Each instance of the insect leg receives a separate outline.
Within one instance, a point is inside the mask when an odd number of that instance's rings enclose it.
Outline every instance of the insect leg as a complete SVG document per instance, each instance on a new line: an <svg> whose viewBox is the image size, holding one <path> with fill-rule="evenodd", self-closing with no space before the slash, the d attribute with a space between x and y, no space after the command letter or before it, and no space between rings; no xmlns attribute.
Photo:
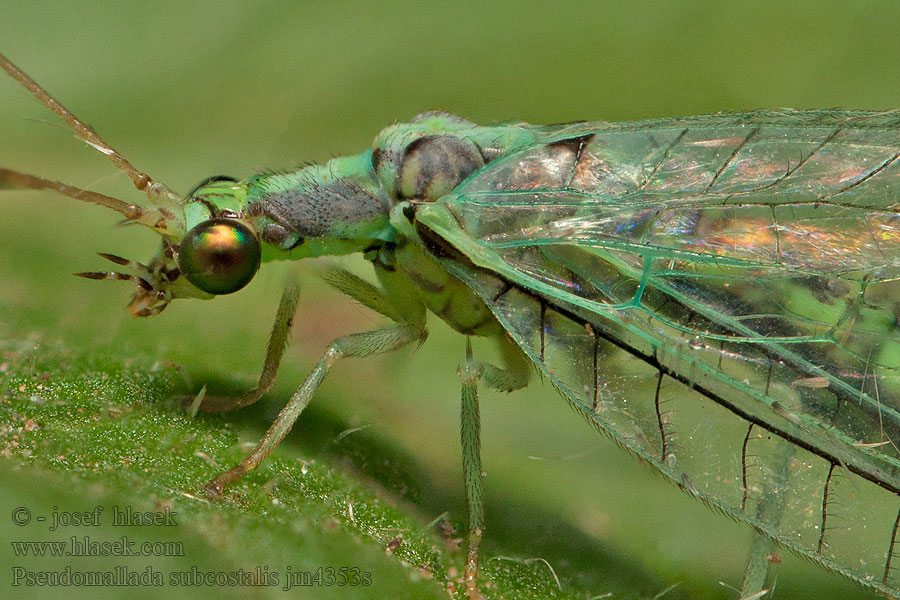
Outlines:
<svg viewBox="0 0 900 600"><path fill-rule="evenodd" d="M526 387L531 375L530 362L518 346L507 337L495 337L505 366L501 368L488 363L480 363L484 380L493 390L509 392Z"/></svg>
<svg viewBox="0 0 900 600"><path fill-rule="evenodd" d="M769 571L769 557L773 549L773 543L766 535L754 531L747 563L741 588L741 598L761 598L768 594L766 587Z"/></svg>
<svg viewBox="0 0 900 600"><path fill-rule="evenodd" d="M492 388L501 391L510 391L527 386L530 373L527 360L515 344L504 337L496 337L506 368L501 368L485 362L475 360L472 353L471 338L467 338L466 359L460 366L458 372L462 383L461 400L461 435L462 461L468 511L467 554L464 575L465 592L468 600L478 600L482 598L477 586L477 575L480 544L484 529L483 494L483 478L480 454L480 417L477 390L478 379L483 379Z"/></svg>
<svg viewBox="0 0 900 600"><path fill-rule="evenodd" d="M467 553L464 574L464 582L467 600L478 600L482 598L477 586L477 575L480 544L484 529L483 492L482 470L480 454L480 418L477 391L477 382L483 375L482 363L474 361L472 355L471 341L467 337L466 359L458 371L462 383L461 404L461 435L462 459L468 514Z"/></svg>
<svg viewBox="0 0 900 600"><path fill-rule="evenodd" d="M237 398L205 397L199 409L209 412L220 412L248 406L258 401L273 385L289 336L293 318L298 302L300 289L297 284L292 283L287 286L283 292L278 309L272 331L269 337L263 368L257 386Z"/></svg>
<svg viewBox="0 0 900 600"><path fill-rule="evenodd" d="M399 323L404 322L424 322L424 311L415 311L415 316L403 311L396 300L372 284L344 269L333 268L323 273L323 278L329 285L363 305Z"/></svg>
<svg viewBox="0 0 900 600"><path fill-rule="evenodd" d="M209 496L219 496L225 487L259 465L275 448L290 431L294 423L311 399L332 365L339 359L345 357L365 357L396 350L406 345L421 340L424 334L424 329L408 324L400 324L387 328L342 336L331 343L284 408L280 412L266 433L257 445L238 465L214 478L204 487Z"/></svg>
<svg viewBox="0 0 900 600"><path fill-rule="evenodd" d="M778 440L775 447L776 467L771 474L771 480L758 500L755 513L760 522L778 525L785 510L785 494L778 491L788 489L791 477L790 467L795 455L795 447L787 441ZM764 534L754 531L741 588L741 598L763 598L772 588L766 588L770 573L772 551L774 546L770 538Z"/></svg>

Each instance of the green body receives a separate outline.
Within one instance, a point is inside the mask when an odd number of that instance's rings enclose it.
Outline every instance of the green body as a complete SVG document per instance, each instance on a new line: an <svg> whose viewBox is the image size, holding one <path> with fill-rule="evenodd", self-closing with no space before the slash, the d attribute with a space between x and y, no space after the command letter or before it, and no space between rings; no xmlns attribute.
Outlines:
<svg viewBox="0 0 900 600"><path fill-rule="evenodd" d="M469 545L464 579L468 599L478 599L477 568L483 521L477 382L502 391L524 387L533 365L587 421L694 497L757 530L742 593L751 597L763 591L770 540L878 592L900 598L895 546L900 528L900 234L900 114L843 111L773 111L626 123L586 123L541 127L519 124L483 128L447 113L427 113L382 131L367 152L289 173L255 175L244 181L209 180L184 200L129 165L123 167L156 206L151 210L2 168L0 182L57 191L111 208L161 234L163 248L148 266L104 254L132 271L83 274L96 279L129 279L137 285L131 309L136 316L156 315L175 297L207 298L241 289L262 262L361 252L373 265L380 288L340 270L328 273L328 283L395 322L393 326L338 338L327 349L262 439L240 464L209 482L206 489L213 496L261 462L285 436L337 359L388 352L423 340L428 310L463 334L494 338L505 364L499 367L467 357L460 367L463 462L469 508ZM221 408L247 406L272 387L296 305L297 289L290 285L282 298L258 387ZM64 108L62 116L105 154L122 158ZM50 107L59 105L38 87L33 93ZM7 62L7 70L28 87L32 83Z"/></svg>
<svg viewBox="0 0 900 600"><path fill-rule="evenodd" d="M285 175L260 175L218 191L204 187L194 197L225 207L232 193L264 241L263 259L284 259L362 251L371 260L383 289L409 321L423 324L425 307L464 334L495 336L505 349L516 385L523 384L520 356L525 355L584 418L694 496L813 561L887 594L897 595L900 581L891 564L900 503L900 339L897 334L900 221L898 214L900 127L894 113L794 112L736 114L627 124L590 123L551 127L515 125L482 129L451 115L431 114L381 132L370 151Z"/></svg>
<svg viewBox="0 0 900 600"><path fill-rule="evenodd" d="M463 282L449 274L422 242L404 212L409 210L406 200L433 201L451 191L463 179L486 164L487 160L537 142L541 134L531 126L480 127L449 114L427 112L412 123L393 126L380 133L371 150L357 156L336 158L323 165L311 166L294 173L257 175L242 182L214 182L197 190L185 206L187 230L213 217L235 213L251 222L263 241L262 261L287 260L362 252L372 261L378 280L409 316L421 312L414 319L424 319L423 307L429 309L462 334L497 335L502 331L486 305Z"/></svg>

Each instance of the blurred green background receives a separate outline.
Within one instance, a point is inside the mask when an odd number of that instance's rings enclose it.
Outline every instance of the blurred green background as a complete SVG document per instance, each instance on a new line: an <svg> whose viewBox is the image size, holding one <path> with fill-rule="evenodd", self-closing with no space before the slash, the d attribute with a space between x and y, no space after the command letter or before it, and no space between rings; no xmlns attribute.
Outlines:
<svg viewBox="0 0 900 600"><path fill-rule="evenodd" d="M288 169L365 149L380 128L430 109L449 110L481 124L516 119L540 124L578 120L627 120L755 108L792 107L896 108L900 103L900 5L895 2L603 2L561 3L520 1L515 3L155 2L6 3L0 23L0 49L140 168L184 193L209 174L249 175L258 169ZM536 382L526 393L482 395L484 469L487 473L487 535L483 556L543 557L553 566L564 591L533 592L571 597L652 597L678 583L664 598L736 598L739 585L750 533L687 497L582 423L549 387ZM244 292L210 302L176 302L157 318L133 320L123 308L131 294L125 284L76 280L70 273L108 267L94 252L103 251L141 260L150 257L157 244L150 232L115 227L115 214L47 194L4 192L0 198L0 342L9 368L0 370L7 416L24 414L7 382L35 374L34 362L62 356L71 363L152 370L155 363L178 365L188 391L208 381L234 391L253 383L287 265L268 265ZM459 529L465 517L459 461L457 367L465 342L432 319L432 336L420 351L338 365L285 447L285 454L337 465L337 472L399 507L422 527L445 510ZM0 164L140 202L124 177L14 83L0 77ZM241 442L254 441L332 337L375 325L379 319L308 278L290 347L277 389L259 408L229 417ZM62 466L36 450L30 457L13 451L11 461L0 461L0 529L5 539L23 539L5 515L22 501L70 509L94 486L89 505L128 500L128 486L102 490L104 476ZM781 556L776 598L844 598L869 594L790 555ZM394 570L396 597L441 597L441 576L418 583L415 569L384 555L382 542L364 535L354 541L379 577ZM226 549L196 528L191 563L241 565L240 550L257 546L235 528ZM350 427L363 427L378 460L347 456L327 441L303 444ZM200 480L164 484L169 491L198 493ZM242 590L170 589L169 594L225 593L238 597ZM271 534L272 552L292 553ZM342 556L311 547L308 556ZM359 258L343 262L365 272ZM400 474L380 476L393 465ZM265 509L247 518L267 518Z"/></svg>

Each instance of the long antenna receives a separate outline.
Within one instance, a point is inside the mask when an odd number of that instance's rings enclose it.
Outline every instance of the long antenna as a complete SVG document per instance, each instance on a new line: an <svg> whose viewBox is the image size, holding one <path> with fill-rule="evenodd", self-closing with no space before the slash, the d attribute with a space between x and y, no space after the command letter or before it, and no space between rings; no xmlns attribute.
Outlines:
<svg viewBox="0 0 900 600"><path fill-rule="evenodd" d="M79 119L37 83L0 53L0 67L33 94L37 100L57 114L71 127L81 139L109 158L118 168L127 174L138 190L146 193L155 204L168 205L182 202L181 197L163 184L155 181L148 175L140 171L97 134L92 128ZM70 195L56 186L56 182L41 181L55 185L41 185L40 187L49 188ZM118 211L122 211L107 204L102 204ZM80 195L79 199L87 199ZM36 187L27 184L26 187ZM99 204L103 203L87 200Z"/></svg>
<svg viewBox="0 0 900 600"><path fill-rule="evenodd" d="M139 220L144 214L144 210L139 206L127 203L109 196L51 180L13 170L0 167L0 183L7 183L31 189L48 189L72 198L106 207L120 213L130 220Z"/></svg>

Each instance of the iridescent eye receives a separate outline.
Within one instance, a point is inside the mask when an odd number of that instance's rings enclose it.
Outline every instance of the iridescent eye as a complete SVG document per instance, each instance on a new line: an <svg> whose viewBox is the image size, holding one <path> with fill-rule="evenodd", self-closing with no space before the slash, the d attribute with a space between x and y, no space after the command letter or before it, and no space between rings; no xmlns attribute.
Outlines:
<svg viewBox="0 0 900 600"><path fill-rule="evenodd" d="M232 293L242 288L250 282L259 268L261 256L260 242L255 234L247 225L233 219L215 218L201 223L192 228L185 236L181 244L178 257L178 263L181 272L191 284L203 291L219 295Z"/></svg>

